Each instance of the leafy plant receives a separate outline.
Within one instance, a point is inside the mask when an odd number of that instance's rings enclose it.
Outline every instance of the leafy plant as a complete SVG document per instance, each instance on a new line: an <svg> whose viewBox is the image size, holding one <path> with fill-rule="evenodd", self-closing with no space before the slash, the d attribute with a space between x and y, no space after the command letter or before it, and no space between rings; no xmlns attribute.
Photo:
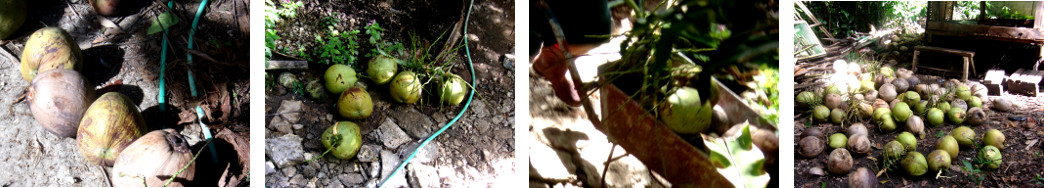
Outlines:
<svg viewBox="0 0 1044 188"><path fill-rule="evenodd" d="M275 41L280 39L280 38L275 29L276 25L284 18L292 19L296 17L297 9L303 6L303 2L291 2L288 0L281 4L273 2L272 0L266 0L264 9L265 25L265 59L266 61L272 57L272 49L276 48Z"/></svg>
<svg viewBox="0 0 1044 188"><path fill-rule="evenodd" d="M749 124L743 127L741 135L735 139L729 140L725 138L714 138L704 137L707 146L710 150L709 160L713 164L718 167L718 171L728 179L735 185L742 185L745 187L762 187L766 185L771 178L764 168L765 159L762 151L753 145Z"/></svg>
<svg viewBox="0 0 1044 188"><path fill-rule="evenodd" d="M319 46L316 52L316 57L315 61L325 64L335 63L336 64L345 64L354 67L355 62L358 60L358 53L359 44L357 35L361 32L357 30L353 30L346 32L341 32L337 30L332 26L328 26L329 36L324 39L321 35L316 35L316 41L319 45Z"/></svg>
<svg viewBox="0 0 1044 188"><path fill-rule="evenodd" d="M391 56L391 53L403 53L405 48L403 44L396 41L388 42L390 41L384 41L382 32L385 30L379 26L379 24L375 21L373 21L365 27L365 33L370 36L367 41L371 44L374 45L374 49L371 49L371 52L367 54L367 57L375 57L379 55L387 55Z"/></svg>
<svg viewBox="0 0 1044 188"><path fill-rule="evenodd" d="M970 180L977 183L981 182L984 178L979 167L971 164L970 162L966 161L962 161L963 164L962 169L968 172ZM980 160L978 159L973 159L976 160Z"/></svg>

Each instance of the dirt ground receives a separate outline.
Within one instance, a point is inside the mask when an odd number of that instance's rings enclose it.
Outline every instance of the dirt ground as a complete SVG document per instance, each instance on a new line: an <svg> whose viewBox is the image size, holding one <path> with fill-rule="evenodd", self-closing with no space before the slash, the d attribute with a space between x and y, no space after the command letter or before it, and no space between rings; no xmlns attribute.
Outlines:
<svg viewBox="0 0 1044 188"><path fill-rule="evenodd" d="M0 134L9 135L0 139L0 162L0 186L109 186L110 168L88 163L78 152L75 138L60 138L46 131L34 119L24 98L29 84L20 76L18 59L30 33L45 26L60 27L67 31L82 49L84 58L82 74L102 93L114 91L126 95L141 109L150 129L173 128L182 133L195 152L204 146L194 107L199 103L205 110L204 121L218 138L213 142L219 158L200 157L197 164L195 185L203 186L234 185L249 185L248 173L249 169L249 130L246 107L249 103L247 67L248 5L247 1L232 0L209 3L200 21L195 40L198 54L193 69L197 75L196 82L199 86L201 97L191 98L186 83L186 49L189 26L188 15L195 12L198 1L180 1L175 3L174 13L183 18L181 23L171 27L171 49L167 72L169 105L165 112L160 112L158 105L159 66L162 34L146 35L147 28L155 17L165 10L152 1L126 2L120 5L122 12L113 17L97 16L87 1L27 1L28 19L11 40L0 41L0 85L7 89L0 91L0 104L7 107L0 110ZM221 76L208 76L214 71L222 71ZM208 151L201 155L211 156Z"/></svg>
<svg viewBox="0 0 1044 188"><path fill-rule="evenodd" d="M444 107L426 98L416 104L402 104L391 102L387 86L378 86L363 78L357 83L370 93L375 107L372 115L365 120L353 121L359 125L363 136L363 145L356 157L345 160L327 156L308 162L326 150L320 143L319 137L325 129L336 122L345 120L334 109L335 100L330 98L319 100L309 98L277 84L270 84L266 90L266 187L375 187L382 179L389 179L388 185L395 187L467 187L482 186L503 187L514 171L514 75L512 66L514 46L514 2L498 0L494 1L475 1L467 33L477 79L472 83L478 91L470 107L456 123L422 149L404 170L394 177L387 177L422 141L454 118L464 105ZM420 1L338 2L305 2L295 18L276 26L281 39L275 42L277 47L315 49L315 35L326 31L315 21L334 16L343 22L336 27L340 30L361 29L374 20L385 29L383 38L409 44L408 33L415 33L423 40L431 42L458 22L468 1ZM309 63L310 70L268 71L269 76L290 72L303 80L315 80L329 65ZM457 51L452 72L470 79L464 51ZM369 58L361 57L358 64L365 65ZM364 45L359 52L368 52L372 47ZM265 83L275 83L272 78Z"/></svg>
<svg viewBox="0 0 1044 188"><path fill-rule="evenodd" d="M972 173L962 168L966 161L974 165L973 159L976 157L978 148L961 147L957 160L952 161L950 168L937 177L935 172L911 178L902 171L889 171L879 175L880 186L889 187L1031 187L1044 185L1044 179L1037 178L1043 176L1040 169L1044 167L1044 158L1041 153L1044 143L1038 143L1044 136L1044 130L1039 125L1044 119L1044 97L1031 97L1020 95L1003 94L1003 96L990 96L984 100L983 106L988 107L993 105L992 100L998 97L1008 97L1020 108L1011 112L1002 112L991 109L985 110L990 119L982 125L970 126L976 134L976 143L981 143L982 134L989 129L999 129L1005 136L1005 149L1000 150L1003 155L1003 163L998 170L983 170L979 173ZM796 187L846 187L848 182L847 175L829 174L826 170L826 161L831 149L826 149L817 158L806 158L795 153L795 165L794 170ZM883 133L875 124L868 122L862 122L868 129L873 150L869 155L853 154L854 164L853 168L866 167L875 173L883 168L881 148L888 142L894 140L901 131ZM799 135L810 127L818 127L826 135L844 131L848 125L840 125L811 123L811 110L796 107L794 134L795 140L800 140ZM925 155L934 150L936 141L956 127L948 122L938 127L926 126L926 136L922 139L918 139L917 151ZM922 83L934 81L920 74ZM815 170L826 175L816 175ZM975 177L981 177L982 181L977 181Z"/></svg>

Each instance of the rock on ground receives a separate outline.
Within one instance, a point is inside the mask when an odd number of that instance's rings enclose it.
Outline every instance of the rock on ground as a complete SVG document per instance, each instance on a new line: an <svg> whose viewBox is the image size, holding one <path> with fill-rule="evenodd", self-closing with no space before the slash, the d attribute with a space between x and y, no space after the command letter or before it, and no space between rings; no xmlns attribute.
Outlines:
<svg viewBox="0 0 1044 188"><path fill-rule="evenodd" d="M278 168L291 169L290 166L304 161L305 159L304 154L304 150L301 144L302 139L296 135L288 134L281 137L266 140L266 149L265 147L266 154L274 163Z"/></svg>

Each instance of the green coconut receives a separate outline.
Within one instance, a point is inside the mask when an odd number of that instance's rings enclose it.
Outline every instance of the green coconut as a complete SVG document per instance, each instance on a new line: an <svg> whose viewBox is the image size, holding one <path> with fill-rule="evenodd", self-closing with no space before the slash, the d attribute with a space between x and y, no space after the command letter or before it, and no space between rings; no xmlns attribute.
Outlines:
<svg viewBox="0 0 1044 188"><path fill-rule="evenodd" d="M998 169L1002 162L1002 154L998 148L990 145L988 145L983 147L983 148L979 150L978 157L988 169Z"/></svg>
<svg viewBox="0 0 1044 188"><path fill-rule="evenodd" d="M935 107L944 111L947 111L952 108L951 107L949 103L950 102L943 101L939 101L935 106Z"/></svg>
<svg viewBox="0 0 1044 188"><path fill-rule="evenodd" d="M840 109L833 109L831 112L830 119L832 123L837 124L841 124L846 116L846 112Z"/></svg>
<svg viewBox="0 0 1044 188"><path fill-rule="evenodd" d="M959 99L967 101L971 96L972 98L972 93L969 87L962 84L962 85L959 86L958 85L956 94Z"/></svg>
<svg viewBox="0 0 1044 188"><path fill-rule="evenodd" d="M921 98L919 94L917 92L913 91L907 91L905 94L905 102L908 104L919 104L921 100Z"/></svg>
<svg viewBox="0 0 1044 188"><path fill-rule="evenodd" d="M53 69L60 69L81 70L82 53L78 45L68 33L62 29L57 27L47 27L38 30L31 35L27 41L23 50L21 59L20 70L24 80L30 81L40 72Z"/></svg>
<svg viewBox="0 0 1044 188"><path fill-rule="evenodd" d="M896 141L900 142L904 147L907 151L912 151L916 150L917 143L917 139L912 133L903 131L905 132L900 133L896 138Z"/></svg>
<svg viewBox="0 0 1044 188"><path fill-rule="evenodd" d="M914 114L925 114L925 113L928 108L928 101L923 100L917 103L914 103L913 110Z"/></svg>
<svg viewBox="0 0 1044 188"><path fill-rule="evenodd" d="M930 108L927 113L926 119L929 125L933 126L931 127L936 127L943 124L945 119L944 116L945 118L943 111L936 108Z"/></svg>
<svg viewBox="0 0 1044 188"><path fill-rule="evenodd" d="M365 119L371 115L374 107L371 97L366 91L359 87L351 87L340 94L337 104L338 111L340 115L346 118L359 120L360 119Z"/></svg>
<svg viewBox="0 0 1044 188"><path fill-rule="evenodd" d="M947 114L947 118L949 122L955 125L960 125L964 122L966 114L965 115L966 112L960 108L954 107L949 110Z"/></svg>
<svg viewBox="0 0 1044 188"><path fill-rule="evenodd" d="M883 154L886 160L893 161L898 161L901 159L902 155L906 153L905 147L899 142L894 140L886 144L883 149L884 150Z"/></svg>
<svg viewBox="0 0 1044 188"><path fill-rule="evenodd" d="M909 117L913 115L913 114L910 108L907 103L903 102L899 102L894 105L892 111L892 115L898 123L899 122L905 122Z"/></svg>
<svg viewBox="0 0 1044 188"><path fill-rule="evenodd" d="M957 141L953 136L949 135L945 135L936 142L935 149L938 150L942 150L947 152L951 158L951 160L956 160L957 157L959 152L959 145Z"/></svg>
<svg viewBox="0 0 1044 188"><path fill-rule="evenodd" d="M347 121L342 121L336 123L325 130L321 137L321 141L324 147L330 150L330 154L339 159L349 159L355 156L361 147L362 141L360 130L357 124Z"/></svg>
<svg viewBox="0 0 1044 188"><path fill-rule="evenodd" d="M383 55L379 55L379 56L372 58L369 63L366 73L369 78L377 85L382 85L389 82L395 75L398 70L397 65L401 60L389 56Z"/></svg>
<svg viewBox="0 0 1044 188"><path fill-rule="evenodd" d="M829 138L829 143L828 145L832 148L840 148L845 147L848 141L847 137L844 134L840 133L834 133L836 134L832 134Z"/></svg>
<svg viewBox="0 0 1044 188"><path fill-rule="evenodd" d="M943 150L935 150L929 154L927 160L929 169L933 172L937 172L941 170L945 170L949 168L951 163L951 157L947 151Z"/></svg>
<svg viewBox="0 0 1044 188"><path fill-rule="evenodd" d="M421 80L411 71L404 71L399 73L398 73L392 81L390 88L390 92L393 99L398 102L403 103L412 104L417 102L420 98L422 91L422 87Z"/></svg>
<svg viewBox="0 0 1044 188"><path fill-rule="evenodd" d="M147 127L138 107L127 97L119 93L114 92L110 92L102 95L91 104L86 111L78 129L76 142L80 152L86 160L94 164L106 166L112 166L116 159L122 151L136 139L140 137L146 133Z"/></svg>
<svg viewBox="0 0 1044 188"><path fill-rule="evenodd" d="M1005 148L1004 144L1005 138L1004 134L1000 131L996 129L988 129L983 136L983 144L996 147L1000 149L1004 149Z"/></svg>
<svg viewBox="0 0 1044 188"><path fill-rule="evenodd" d="M906 155L902 161L902 165L907 173L908 174L914 177L920 176L926 173L928 169L928 165L926 160L924 156L920 153L915 151L909 151Z"/></svg>
<svg viewBox="0 0 1044 188"><path fill-rule="evenodd" d="M952 130L951 129L950 135L954 137L954 138L960 146L965 147L970 147L974 145L975 131L970 128L966 126L960 126L956 128Z"/></svg>
<svg viewBox="0 0 1044 188"><path fill-rule="evenodd" d="M468 86L466 82L459 76L455 74L448 74L445 79L442 80L440 84L439 94L440 98L440 103L449 105L454 106L459 104L463 101L468 90Z"/></svg>
<svg viewBox="0 0 1044 188"><path fill-rule="evenodd" d="M330 93L339 94L345 90L355 85L357 81L356 72L350 67L346 65L340 64L334 64L329 67L326 71L324 75L325 84L326 88Z"/></svg>
<svg viewBox="0 0 1044 188"><path fill-rule="evenodd" d="M879 121L882 117L882 116L886 114L890 115L891 114L891 110L888 108L882 108L880 107L875 109L872 115L872 120L877 121Z"/></svg>
<svg viewBox="0 0 1044 188"><path fill-rule="evenodd" d="M713 111L710 103L702 103L701 99L697 90L691 87L682 87L675 91L667 97L667 104L660 109L661 120L670 128L678 133L687 134L697 134L702 132L708 128Z"/></svg>
<svg viewBox="0 0 1044 188"><path fill-rule="evenodd" d="M26 18L26 6L24 0L0 0L0 39L5 39L9 37L20 28L20 27L24 22Z"/></svg>
<svg viewBox="0 0 1044 188"><path fill-rule="evenodd" d="M817 102L817 98L815 94L809 91L804 91L799 94L795 99L800 106L805 107L812 107L812 105L822 103L818 101Z"/></svg>
<svg viewBox="0 0 1044 188"><path fill-rule="evenodd" d="M975 96L971 96L967 101L968 106L971 108L977 108L975 107L981 108L982 106L982 101L979 97Z"/></svg>
<svg viewBox="0 0 1044 188"><path fill-rule="evenodd" d="M890 114L883 114L881 120L877 121L877 123L880 129L884 132L890 132L895 131L897 127L896 123Z"/></svg>
<svg viewBox="0 0 1044 188"><path fill-rule="evenodd" d="M826 122L830 119L829 118L831 112L830 109L825 106L821 105L817 105L819 106L814 107L813 114L813 119L817 122Z"/></svg>

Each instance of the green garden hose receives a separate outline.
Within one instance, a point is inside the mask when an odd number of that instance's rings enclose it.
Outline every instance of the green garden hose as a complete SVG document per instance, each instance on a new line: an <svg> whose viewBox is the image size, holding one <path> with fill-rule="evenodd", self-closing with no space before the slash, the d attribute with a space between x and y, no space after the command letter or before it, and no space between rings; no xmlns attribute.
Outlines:
<svg viewBox="0 0 1044 188"><path fill-rule="evenodd" d="M169 27L164 27L164 31L162 43L161 48L162 48L161 52L160 77L158 98L159 104L160 112L165 112L167 102L165 97L166 89L166 85L165 78L167 54L168 43ZM168 1L167 7L173 7L173 1ZM164 129L166 126L164 123Z"/></svg>
<svg viewBox="0 0 1044 188"><path fill-rule="evenodd" d="M414 152L413 152L387 177L380 183L379 187L382 187L393 176L404 169L404 168L415 156L423 147L450 127L461 117L471 104L473 96L478 91L474 88L477 84L474 68L468 45L468 41L466 37L464 39L465 49L472 80L473 81L470 93L463 109L450 121L440 129L421 143ZM464 25L464 36L467 36L467 28L470 17L470 15L474 0L471 0Z"/></svg>

